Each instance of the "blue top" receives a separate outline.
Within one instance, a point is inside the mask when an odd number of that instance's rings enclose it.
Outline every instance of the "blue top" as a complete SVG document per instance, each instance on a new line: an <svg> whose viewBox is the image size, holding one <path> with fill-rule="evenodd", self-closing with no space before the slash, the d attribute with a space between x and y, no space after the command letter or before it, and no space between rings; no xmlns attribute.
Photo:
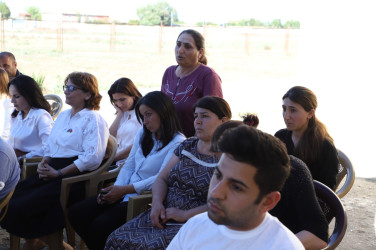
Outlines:
<svg viewBox="0 0 376 250"><path fill-rule="evenodd" d="M0 199L4 198L9 192L14 189L17 184L20 177L20 168L14 151L10 145L1 138L0 139Z"/></svg>
<svg viewBox="0 0 376 250"><path fill-rule="evenodd" d="M144 190L150 190L155 180L157 175L164 167L171 157L176 147L185 139L184 135L177 133L171 141L162 149L158 151L162 144L161 140L156 140L153 133L154 146L149 154L145 157L143 154L140 140L144 132L144 128L140 128L135 138L131 151L118 176L114 185L124 185L133 184L137 194L141 194ZM131 195L126 195L123 201L127 201Z"/></svg>

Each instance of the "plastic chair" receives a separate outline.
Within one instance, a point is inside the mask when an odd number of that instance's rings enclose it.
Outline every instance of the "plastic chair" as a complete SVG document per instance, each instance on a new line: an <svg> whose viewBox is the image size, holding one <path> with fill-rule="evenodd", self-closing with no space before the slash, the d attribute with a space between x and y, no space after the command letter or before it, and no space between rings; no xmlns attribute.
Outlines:
<svg viewBox="0 0 376 250"><path fill-rule="evenodd" d="M149 208L149 205L152 201L152 195L151 191L147 191L143 194L135 196L131 196L128 201L126 222L132 219L141 213L145 211Z"/></svg>
<svg viewBox="0 0 376 250"><path fill-rule="evenodd" d="M8 208L9 201L11 198L14 192L14 188L12 191L0 200L0 223L5 216L7 212Z"/></svg>
<svg viewBox="0 0 376 250"><path fill-rule="evenodd" d="M355 172L353 168L352 164L349 158L340 150L338 150L338 155L340 164L339 173L337 174L336 185L335 189L338 196L338 197L342 198L349 192L352 187L355 180ZM346 176L346 178L345 182L341 188L339 188L339 185L345 176Z"/></svg>
<svg viewBox="0 0 376 250"><path fill-rule="evenodd" d="M343 238L346 232L347 226L347 215L343 205L341 201L337 195L328 187L320 182L314 180L313 182L315 189L316 195L318 199L325 203L325 205L329 207L330 211L330 216L327 215L327 219L329 224L335 217L335 223L333 231L329 238L328 246L323 249L328 250L335 249L339 245Z"/></svg>
<svg viewBox="0 0 376 250"><path fill-rule="evenodd" d="M57 95L53 94L47 94L49 95L44 95L45 99L49 102L51 106L52 116L53 120L55 120L61 111L63 107L63 102L61 98Z"/></svg>
<svg viewBox="0 0 376 250"><path fill-rule="evenodd" d="M100 166L95 170L85 174L80 175L62 179L61 187L60 200L61 205L63 209L66 221L66 231L68 242L71 246L75 246L75 233L72 226L71 226L67 217L67 203L69 198L70 188L73 183L85 181L85 198L96 195L100 187L100 181L98 181L97 177L106 172L113 161L115 157L117 149L117 143L115 138L110 135L108 141L105 158ZM56 242L57 246L50 246L50 249L55 249L60 246L59 244L63 238L63 230L61 230L48 236L51 242ZM20 237L11 234L11 249L14 250L19 248ZM29 163L34 167L36 163Z"/></svg>

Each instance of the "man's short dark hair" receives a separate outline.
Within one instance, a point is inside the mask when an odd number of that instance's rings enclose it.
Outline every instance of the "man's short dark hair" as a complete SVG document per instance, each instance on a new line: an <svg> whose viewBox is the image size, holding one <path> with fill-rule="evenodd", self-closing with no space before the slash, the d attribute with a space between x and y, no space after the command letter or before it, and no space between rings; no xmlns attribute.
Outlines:
<svg viewBox="0 0 376 250"><path fill-rule="evenodd" d="M246 126L241 126L229 129L224 132L218 143L219 149L221 152L229 154L237 161L250 164L257 169L254 179L260 190L259 195L255 203L259 203L264 196L273 191L280 191L282 188L290 172L290 166L289 157L287 153L286 148L281 141L273 136L252 127Z"/></svg>
<svg viewBox="0 0 376 250"><path fill-rule="evenodd" d="M13 62L15 62L16 61L15 56L10 52L4 51L0 53L0 58L6 57L5 56L10 58L12 61Z"/></svg>

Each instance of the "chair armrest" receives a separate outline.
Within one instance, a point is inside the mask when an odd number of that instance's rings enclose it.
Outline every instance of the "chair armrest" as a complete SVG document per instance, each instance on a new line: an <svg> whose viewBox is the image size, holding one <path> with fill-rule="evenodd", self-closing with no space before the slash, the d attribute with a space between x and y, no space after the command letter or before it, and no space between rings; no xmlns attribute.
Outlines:
<svg viewBox="0 0 376 250"><path fill-rule="evenodd" d="M140 214L148 209L148 203L149 205L152 201L152 194L141 194L143 195L131 196L128 201L127 214L127 221L128 221Z"/></svg>

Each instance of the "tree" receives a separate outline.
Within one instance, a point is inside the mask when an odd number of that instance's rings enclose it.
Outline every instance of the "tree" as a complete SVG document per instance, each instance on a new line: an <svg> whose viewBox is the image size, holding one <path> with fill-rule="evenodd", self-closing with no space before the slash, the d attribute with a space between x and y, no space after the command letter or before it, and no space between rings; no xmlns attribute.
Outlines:
<svg viewBox="0 0 376 250"><path fill-rule="evenodd" d="M168 25L172 24L171 19L171 15L173 18L173 22L177 22L178 20L177 11L166 2L165 1L161 1L154 4L148 4L147 6L137 9L137 14L140 20L140 24L143 25L159 25L162 20L163 25Z"/></svg>
<svg viewBox="0 0 376 250"><path fill-rule="evenodd" d="M274 19L270 25L270 27L275 28L283 28L283 26L280 19Z"/></svg>
<svg viewBox="0 0 376 250"><path fill-rule="evenodd" d="M32 19L40 21L41 19L41 14L39 8L34 6L29 7L27 9L27 13L30 14Z"/></svg>
<svg viewBox="0 0 376 250"><path fill-rule="evenodd" d="M0 3L0 12L2 16L1 17L5 19L8 19L10 17L11 13L8 7L5 3L1 2Z"/></svg>
<svg viewBox="0 0 376 250"><path fill-rule="evenodd" d="M300 22L298 21L290 20L286 22L284 26L286 29L287 27L294 28L300 28Z"/></svg>

